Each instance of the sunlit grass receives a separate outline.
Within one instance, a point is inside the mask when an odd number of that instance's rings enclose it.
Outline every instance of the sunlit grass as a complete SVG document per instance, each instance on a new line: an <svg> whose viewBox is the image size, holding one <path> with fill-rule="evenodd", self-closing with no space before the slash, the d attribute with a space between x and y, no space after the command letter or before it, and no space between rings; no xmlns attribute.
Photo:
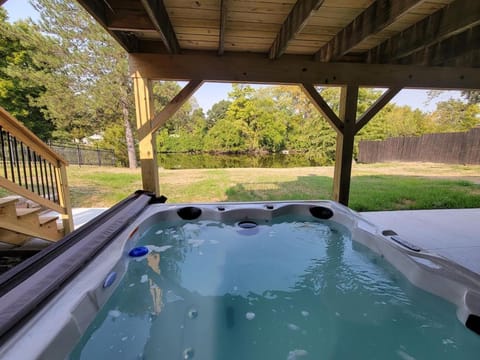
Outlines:
<svg viewBox="0 0 480 360"><path fill-rule="evenodd" d="M359 211L414 209L462 208L480 207L480 166L463 167L458 165L407 163L354 165L350 196L350 207ZM275 169L226 169L160 170L159 174L161 193L167 197L170 203L234 201L305 200L332 199L333 167L314 167L309 168ZM68 171L73 207L109 207L142 187L140 169L134 170L115 168L82 167L71 166Z"/></svg>

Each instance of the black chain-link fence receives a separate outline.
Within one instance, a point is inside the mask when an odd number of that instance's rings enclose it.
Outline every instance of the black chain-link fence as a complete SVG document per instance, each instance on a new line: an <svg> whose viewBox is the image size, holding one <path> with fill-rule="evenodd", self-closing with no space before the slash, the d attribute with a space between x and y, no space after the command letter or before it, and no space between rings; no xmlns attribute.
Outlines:
<svg viewBox="0 0 480 360"><path fill-rule="evenodd" d="M113 150L81 145L60 144L50 143L49 146L56 152L68 161L69 165L77 165L114 166L116 165L115 155Z"/></svg>

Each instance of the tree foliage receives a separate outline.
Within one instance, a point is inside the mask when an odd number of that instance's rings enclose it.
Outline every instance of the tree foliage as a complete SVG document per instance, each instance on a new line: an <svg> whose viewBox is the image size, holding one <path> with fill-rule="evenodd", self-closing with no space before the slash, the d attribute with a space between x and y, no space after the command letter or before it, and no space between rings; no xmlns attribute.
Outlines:
<svg viewBox="0 0 480 360"><path fill-rule="evenodd" d="M480 104L471 104L455 99L450 99L448 100L437 103L436 110L432 112L429 116L430 119L434 125L435 130L438 132L447 132L464 131L480 125Z"/></svg>
<svg viewBox="0 0 480 360"><path fill-rule="evenodd" d="M178 151L245 152L276 152L284 150L306 153L318 163L329 164L333 163L335 156L337 134L311 103L298 86L276 86L255 89L244 85L233 85L228 100L223 100L213 105L204 120L190 118L190 121L176 128L167 126L159 135L162 150L171 152ZM392 103L384 107L356 136L356 146L360 140L382 140L390 137L413 136L442 131L464 131L479 124L479 111L478 106L455 100L444 102L439 102L436 110L429 114L407 106L398 106ZM362 114L383 94L380 90L360 88L358 100L357 117ZM335 112L339 111L340 88L327 87L317 89Z"/></svg>
<svg viewBox="0 0 480 360"><path fill-rule="evenodd" d="M25 21L9 24L5 10L0 8L0 54L0 105L41 138L45 140L50 138L54 127L53 122L44 115L45 108L35 102L45 91L45 87L39 79L43 78L45 74L50 74L54 69L55 63L45 61L46 54L41 50L49 46L49 39L34 31L33 25Z"/></svg>
<svg viewBox="0 0 480 360"><path fill-rule="evenodd" d="M53 124L46 137L66 141L76 141L94 134L102 134L111 126L121 125L125 127L125 137L115 141L123 141L126 145L130 167L136 167L135 151L131 124L133 111L132 87L128 72L128 64L126 54L104 29L74 1L52 0L32 0L31 2L40 15L39 23L16 23L10 26L12 33L19 35L20 46L13 50L8 49L7 61L10 68L24 64L27 69L16 73L8 69L9 74L22 74L16 78L30 85L30 89L17 81L14 92L16 96L29 104L30 108L21 104L26 118L37 126L45 130L49 129L46 123ZM42 127L35 110L39 108L44 119ZM22 51L21 60L18 54L18 49ZM9 104L17 103L10 99ZM13 113L22 120L20 115ZM22 93L26 88L28 93ZM116 155L121 158L121 154Z"/></svg>

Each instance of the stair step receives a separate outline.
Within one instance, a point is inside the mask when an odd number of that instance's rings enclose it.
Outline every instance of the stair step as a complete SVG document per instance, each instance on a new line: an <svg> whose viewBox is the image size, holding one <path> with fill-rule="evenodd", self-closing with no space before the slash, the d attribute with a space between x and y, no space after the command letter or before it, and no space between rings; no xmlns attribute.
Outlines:
<svg viewBox="0 0 480 360"><path fill-rule="evenodd" d="M27 240L33 237L55 242L63 238L64 232L61 226L59 227L57 223L58 216L52 211L45 211L40 207L30 207L24 201L23 205L19 203L19 199L24 199L17 196L10 196L0 199L0 230L6 229L0 232L0 241L14 245L21 245Z"/></svg>
<svg viewBox="0 0 480 360"><path fill-rule="evenodd" d="M1 198L0 199L0 206L5 206L12 203L16 203L21 197L19 196L12 195L8 196L5 197Z"/></svg>
<svg viewBox="0 0 480 360"><path fill-rule="evenodd" d="M15 196L5 196L7 197L0 198L0 217L11 219L15 219L16 217L16 204L18 200L21 197Z"/></svg>
<svg viewBox="0 0 480 360"><path fill-rule="evenodd" d="M56 221L58 218L58 216L50 215L40 215L39 218L39 222L41 226L43 226L49 223L54 222L56 226Z"/></svg>
<svg viewBox="0 0 480 360"><path fill-rule="evenodd" d="M16 209L17 217L21 218L22 217L26 217L31 214L39 213L41 210L41 208L18 208Z"/></svg>

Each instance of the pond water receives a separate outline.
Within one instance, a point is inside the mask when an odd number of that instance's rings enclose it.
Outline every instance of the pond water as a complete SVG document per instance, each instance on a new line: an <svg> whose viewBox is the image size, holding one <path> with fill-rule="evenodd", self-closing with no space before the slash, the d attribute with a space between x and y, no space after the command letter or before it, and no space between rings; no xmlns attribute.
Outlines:
<svg viewBox="0 0 480 360"><path fill-rule="evenodd" d="M278 153L274 154L215 154L203 153L199 154L183 153L158 153L158 165L166 169L184 169L207 168L279 168L298 167L321 166L326 165L324 160L307 154L282 154Z"/></svg>

